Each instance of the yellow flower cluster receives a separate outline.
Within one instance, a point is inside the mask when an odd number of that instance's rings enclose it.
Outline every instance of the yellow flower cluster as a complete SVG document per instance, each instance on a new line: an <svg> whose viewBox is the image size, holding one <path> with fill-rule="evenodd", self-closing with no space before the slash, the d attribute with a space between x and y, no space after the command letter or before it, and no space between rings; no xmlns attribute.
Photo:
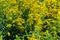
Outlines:
<svg viewBox="0 0 60 40"><path fill-rule="evenodd" d="M55 36L56 38L56 40L59 39L60 40L59 38L60 36L60 31L59 33L60 29L60 22L59 24L60 20L60 0L0 0L0 17L1 15L0 19L0 23L2 30L4 30L6 33L7 31L7 35L5 32L6 35L4 36L4 40L13 40L17 37L15 36L18 35L18 37L22 40L21 36L22 38L25 34L27 37L24 37L24 40L28 40L26 39L31 40L50 40L51 38L52 37L53 39L51 40L55 40ZM28 35L32 34L31 35L31 36ZM50 37L48 36L52 36L51 37ZM4 29L2 28L4 27ZM3 24L3 27L2 26ZM8 37L10 38L7 38Z"/></svg>
<svg viewBox="0 0 60 40"><path fill-rule="evenodd" d="M7 27L11 27L12 25L11 24L7 24L6 28Z"/></svg>

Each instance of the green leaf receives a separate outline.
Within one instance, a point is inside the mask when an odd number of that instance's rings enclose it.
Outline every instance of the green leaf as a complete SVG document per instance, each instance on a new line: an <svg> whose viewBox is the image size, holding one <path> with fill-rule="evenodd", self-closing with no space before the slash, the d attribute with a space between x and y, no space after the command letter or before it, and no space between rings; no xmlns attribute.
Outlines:
<svg viewBox="0 0 60 40"><path fill-rule="evenodd" d="M13 40L21 40L19 36L17 35L16 34L16 39Z"/></svg>
<svg viewBox="0 0 60 40"><path fill-rule="evenodd" d="M43 2L45 0L40 0L38 1Z"/></svg>
<svg viewBox="0 0 60 40"><path fill-rule="evenodd" d="M40 18L42 21L45 20L45 15L42 14Z"/></svg>
<svg viewBox="0 0 60 40"><path fill-rule="evenodd" d="M2 35L2 31L0 31L0 40L3 40Z"/></svg>

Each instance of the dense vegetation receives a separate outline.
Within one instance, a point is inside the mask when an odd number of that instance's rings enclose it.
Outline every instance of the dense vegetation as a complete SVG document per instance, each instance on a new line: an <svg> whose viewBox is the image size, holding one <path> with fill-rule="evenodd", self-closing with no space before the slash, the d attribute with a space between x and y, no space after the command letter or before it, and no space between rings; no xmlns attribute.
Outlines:
<svg viewBox="0 0 60 40"><path fill-rule="evenodd" d="M60 0L0 0L0 40L60 40Z"/></svg>

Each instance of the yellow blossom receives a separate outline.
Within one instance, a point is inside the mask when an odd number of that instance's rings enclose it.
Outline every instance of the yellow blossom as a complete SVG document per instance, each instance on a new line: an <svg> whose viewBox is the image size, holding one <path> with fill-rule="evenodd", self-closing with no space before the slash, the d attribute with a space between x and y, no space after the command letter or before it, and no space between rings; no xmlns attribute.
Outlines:
<svg viewBox="0 0 60 40"><path fill-rule="evenodd" d="M43 24L42 20L37 20L37 25Z"/></svg>
<svg viewBox="0 0 60 40"><path fill-rule="evenodd" d="M6 28L7 27L11 27L13 25L11 24L7 24Z"/></svg>
<svg viewBox="0 0 60 40"><path fill-rule="evenodd" d="M60 15L60 11L58 11L59 16Z"/></svg>
<svg viewBox="0 0 60 40"><path fill-rule="evenodd" d="M34 34L31 35L33 36L27 39L30 40L39 40L35 38Z"/></svg>
<svg viewBox="0 0 60 40"><path fill-rule="evenodd" d="M41 30L43 28L41 27L37 25L36 24L35 29Z"/></svg>
<svg viewBox="0 0 60 40"><path fill-rule="evenodd" d="M43 34L49 34L49 31L47 29L46 32Z"/></svg>
<svg viewBox="0 0 60 40"><path fill-rule="evenodd" d="M10 36L10 32L6 33L9 35L7 36Z"/></svg>
<svg viewBox="0 0 60 40"><path fill-rule="evenodd" d="M54 26L51 28L54 30L56 30L56 27Z"/></svg>
<svg viewBox="0 0 60 40"><path fill-rule="evenodd" d="M12 17L9 17L9 20L12 20Z"/></svg>
<svg viewBox="0 0 60 40"><path fill-rule="evenodd" d="M22 25L19 21L18 24L18 25Z"/></svg>

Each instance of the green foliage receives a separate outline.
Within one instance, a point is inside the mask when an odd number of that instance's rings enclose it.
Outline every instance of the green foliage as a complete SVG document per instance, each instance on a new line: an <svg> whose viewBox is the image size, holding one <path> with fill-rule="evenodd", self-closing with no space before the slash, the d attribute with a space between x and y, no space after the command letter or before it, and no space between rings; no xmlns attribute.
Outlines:
<svg viewBox="0 0 60 40"><path fill-rule="evenodd" d="M58 0L0 0L0 40L60 40L60 22L59 24L60 20L60 1Z"/></svg>

